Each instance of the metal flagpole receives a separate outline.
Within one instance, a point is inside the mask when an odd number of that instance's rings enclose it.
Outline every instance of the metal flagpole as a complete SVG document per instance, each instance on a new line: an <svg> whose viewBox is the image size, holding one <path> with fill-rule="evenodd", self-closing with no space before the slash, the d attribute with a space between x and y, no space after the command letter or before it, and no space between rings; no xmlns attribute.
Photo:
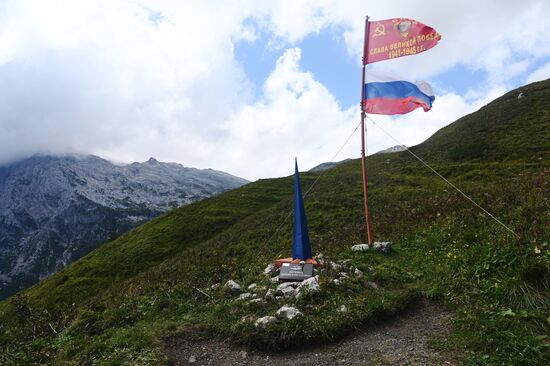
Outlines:
<svg viewBox="0 0 550 366"><path fill-rule="evenodd" d="M365 133L365 113L364 108L365 86L365 67L367 59L368 46L368 25L369 17L366 16L365 24L364 47L362 65L361 104L361 154L362 164L363 186L365 213L366 224L367 228L368 242L369 246L372 246L372 233L371 224L368 207L367 175L366 167L365 148L365 142L366 138Z"/></svg>

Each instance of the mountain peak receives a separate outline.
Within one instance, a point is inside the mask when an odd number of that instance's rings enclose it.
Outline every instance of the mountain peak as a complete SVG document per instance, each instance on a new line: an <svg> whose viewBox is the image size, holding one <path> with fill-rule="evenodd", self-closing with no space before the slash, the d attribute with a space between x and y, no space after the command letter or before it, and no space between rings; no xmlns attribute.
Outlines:
<svg viewBox="0 0 550 366"><path fill-rule="evenodd" d="M408 148L404 145L396 145L389 148L376 152L375 154L384 154L398 152L404 151Z"/></svg>
<svg viewBox="0 0 550 366"><path fill-rule="evenodd" d="M161 163L152 157L143 163L115 164L94 155L67 155L60 156L38 155L0 169L0 299L36 282L41 277L45 277L92 250L99 244L173 208L203 199L246 184L246 180L218 171L187 168L175 163Z"/></svg>

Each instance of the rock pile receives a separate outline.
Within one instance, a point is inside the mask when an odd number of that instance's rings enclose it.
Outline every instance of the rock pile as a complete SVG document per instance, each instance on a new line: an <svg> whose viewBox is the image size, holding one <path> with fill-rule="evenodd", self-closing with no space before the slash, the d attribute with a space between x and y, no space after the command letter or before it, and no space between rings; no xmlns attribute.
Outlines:
<svg viewBox="0 0 550 366"><path fill-rule="evenodd" d="M384 253L388 253L391 252L391 242L374 242L372 248L374 250L379 251ZM367 251L371 250L371 249L368 244L356 244L351 247L352 252L353 251Z"/></svg>
<svg viewBox="0 0 550 366"><path fill-rule="evenodd" d="M277 315L280 317L285 318L291 320L296 317L299 316L304 315L296 308L288 305L284 305L279 309L277 311Z"/></svg>
<svg viewBox="0 0 550 366"><path fill-rule="evenodd" d="M277 318L273 316L265 316L256 320L254 324L256 327L260 327L265 329L270 324L276 323L277 322Z"/></svg>
<svg viewBox="0 0 550 366"><path fill-rule="evenodd" d="M336 261L332 261L320 255L316 259L319 263L323 263L323 268L316 270L315 275L301 282L279 282L279 268L271 264L266 267L256 281L247 285L242 285L231 279L222 286L226 289L225 297L228 293L238 295L232 300L235 307L249 306L259 309L273 309L270 304L279 303L286 303L278 308L277 312L258 317L250 314L242 317L240 321L253 323L255 327L265 329L271 325L283 321L291 321L297 317L304 315L297 305L303 306L306 311L314 306L303 299L310 299L307 295L325 290L326 286L345 284L349 281L361 281L366 288L378 289L378 284L364 279L365 273L360 269L352 265L351 259ZM385 252L390 251L390 243L383 242L377 244L374 250ZM343 315L349 311L345 304L339 304L333 311ZM365 244L359 244L351 248L356 251L372 250ZM221 286L217 284L210 287L211 292L218 290Z"/></svg>

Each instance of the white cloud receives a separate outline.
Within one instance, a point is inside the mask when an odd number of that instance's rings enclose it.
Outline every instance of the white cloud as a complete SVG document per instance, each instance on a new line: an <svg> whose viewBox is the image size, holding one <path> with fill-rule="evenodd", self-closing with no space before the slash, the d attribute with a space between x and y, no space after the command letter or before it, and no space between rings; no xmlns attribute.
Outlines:
<svg viewBox="0 0 550 366"><path fill-rule="evenodd" d="M264 96L261 101L244 107L228 119L224 124L227 141L223 145L221 157L224 165L232 165L237 172L254 178L290 174L292 170L294 157L298 157L301 170L306 170L322 162L330 160L338 148L357 125L358 111L353 108L349 110L342 110L337 101L324 86L315 80L311 74L301 70L299 64L301 53L299 48L287 49L277 62L276 66L264 85ZM350 144L342 155L350 154L358 148Z"/></svg>
<svg viewBox="0 0 550 366"><path fill-rule="evenodd" d="M376 19L400 16L416 18L436 28L444 37L439 45L425 54L376 64L368 67L412 79L431 78L459 63L471 69L486 70L489 75L488 84L474 90L463 97L450 93L438 94L434 109L429 114L418 111L391 121L386 117L379 117L388 129L407 145L418 143L438 128L471 111L497 91L505 91L509 79L524 75L531 65L550 56L550 35L544 14L550 14L550 3L540 0L509 1L464 1L451 4L433 0L420 2L396 1L372 4L361 1L314 0L265 2L249 1L172 1L134 0L130 1L0 0L0 164L35 153L92 152L117 161L145 160L150 156L198 167L213 167L251 178L292 173L292 158L298 155L303 170L329 159L358 122L356 109L344 110L328 89L300 66L299 42L308 35L328 28L344 38L350 54L360 61L365 13ZM251 98L252 87L234 54L237 42L256 40L260 32L266 32L284 52L266 81L261 98ZM369 136L370 152L390 146L393 142L373 131ZM340 157L359 156L358 134ZM529 76L529 80L545 75L548 64Z"/></svg>
<svg viewBox="0 0 550 366"><path fill-rule="evenodd" d="M550 78L550 62L549 62L534 71L527 77L526 82L527 83L531 83L533 82L545 80Z"/></svg>
<svg viewBox="0 0 550 366"><path fill-rule="evenodd" d="M208 8L173 8L166 3L166 19L158 24L151 21L145 5L134 2L85 2L89 6L79 7L76 2L15 1L4 3L1 14L8 22L0 24L0 83L1 116L0 126L5 133L0 135L1 163L33 152L54 153L79 151L104 153L112 159L131 160L153 154L184 161L189 157L195 160L217 129L216 122L222 120L230 111L248 100L247 80L233 56L233 39L239 39L242 29L241 24L246 14L241 15L237 7L226 6L223 13L213 11L213 4ZM219 21L229 15L231 22ZM193 9L195 17L187 15Z"/></svg>

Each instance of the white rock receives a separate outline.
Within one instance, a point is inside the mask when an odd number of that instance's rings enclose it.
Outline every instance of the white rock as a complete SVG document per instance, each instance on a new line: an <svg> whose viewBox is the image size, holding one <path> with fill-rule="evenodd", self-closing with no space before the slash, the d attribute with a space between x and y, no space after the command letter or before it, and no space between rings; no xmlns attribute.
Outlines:
<svg viewBox="0 0 550 366"><path fill-rule="evenodd" d="M302 313L296 308L291 306L285 305L284 305L277 311L277 315L288 319L292 319L298 316L302 315Z"/></svg>
<svg viewBox="0 0 550 366"><path fill-rule="evenodd" d="M338 309L337 311L340 313L347 313L347 307L345 305L341 305Z"/></svg>
<svg viewBox="0 0 550 366"><path fill-rule="evenodd" d="M211 290L215 290L219 288L221 285L218 283L214 284L210 287Z"/></svg>
<svg viewBox="0 0 550 366"><path fill-rule="evenodd" d="M333 279L332 282L333 283L336 285L338 285L342 282L338 279Z"/></svg>
<svg viewBox="0 0 550 366"><path fill-rule="evenodd" d="M379 287L379 286L376 282L368 281L367 284L367 286L373 289L378 289Z"/></svg>
<svg viewBox="0 0 550 366"><path fill-rule="evenodd" d="M260 298L254 298L256 299L251 299L249 302L249 304L256 304L265 305L266 303L266 301L264 299Z"/></svg>
<svg viewBox="0 0 550 366"><path fill-rule="evenodd" d="M297 290L291 287L284 287L279 291L282 292L283 297L288 298L292 298L296 296L298 292Z"/></svg>
<svg viewBox="0 0 550 366"><path fill-rule="evenodd" d="M284 282L280 284L279 285L276 291L282 293L283 297L286 298L292 298L296 297L299 293L299 288L300 282Z"/></svg>
<svg viewBox="0 0 550 366"><path fill-rule="evenodd" d="M298 288L296 287L300 286L300 282L284 282L280 284L279 284L277 288L277 291L282 291L283 288L289 288L287 287L294 288Z"/></svg>
<svg viewBox="0 0 550 366"><path fill-rule="evenodd" d="M352 251L368 251L369 249L369 245L367 244L355 244L357 245L353 245L351 248Z"/></svg>
<svg viewBox="0 0 550 366"><path fill-rule="evenodd" d="M239 297L238 299L241 300L243 300L251 297L251 294L247 292L248 293L242 293Z"/></svg>
<svg viewBox="0 0 550 366"><path fill-rule="evenodd" d="M254 283L250 284L247 288L248 290L252 290L251 291L256 289L257 287L256 283Z"/></svg>
<svg viewBox="0 0 550 366"><path fill-rule="evenodd" d="M237 292L241 290L241 286L239 284L232 280L228 280L225 285L225 287L229 288L232 292Z"/></svg>
<svg viewBox="0 0 550 366"><path fill-rule="evenodd" d="M354 275L357 277L361 277L365 274L362 271L357 268L356 268L354 272Z"/></svg>
<svg viewBox="0 0 550 366"><path fill-rule="evenodd" d="M340 272L339 275L341 277L349 277L347 273L345 272Z"/></svg>
<svg viewBox="0 0 550 366"><path fill-rule="evenodd" d="M189 357L188 362L189 363L196 363L196 357L193 355Z"/></svg>
<svg viewBox="0 0 550 366"><path fill-rule="evenodd" d="M275 265L271 264L270 264L264 269L263 273L268 276L270 276L276 273L277 273L278 269Z"/></svg>
<svg viewBox="0 0 550 366"><path fill-rule="evenodd" d="M255 325L256 327L260 327L265 329L268 325L277 322L277 318L272 316L266 316L256 320Z"/></svg>
<svg viewBox="0 0 550 366"><path fill-rule="evenodd" d="M312 292L316 292L320 290L320 288L317 277L312 277L303 281L299 286L300 289L305 290Z"/></svg>
<svg viewBox="0 0 550 366"><path fill-rule="evenodd" d="M329 261L330 266L334 271L339 272L342 268L343 267L339 264L335 262L331 261L330 263Z"/></svg>
<svg viewBox="0 0 550 366"><path fill-rule="evenodd" d="M385 253L389 253L391 250L391 242L376 242L372 245L374 249Z"/></svg>
<svg viewBox="0 0 550 366"><path fill-rule="evenodd" d="M271 278L271 282L275 283L279 282L279 276L276 276Z"/></svg>
<svg viewBox="0 0 550 366"><path fill-rule="evenodd" d="M264 297L266 299L270 299L274 298L275 292L273 289L268 289Z"/></svg>

